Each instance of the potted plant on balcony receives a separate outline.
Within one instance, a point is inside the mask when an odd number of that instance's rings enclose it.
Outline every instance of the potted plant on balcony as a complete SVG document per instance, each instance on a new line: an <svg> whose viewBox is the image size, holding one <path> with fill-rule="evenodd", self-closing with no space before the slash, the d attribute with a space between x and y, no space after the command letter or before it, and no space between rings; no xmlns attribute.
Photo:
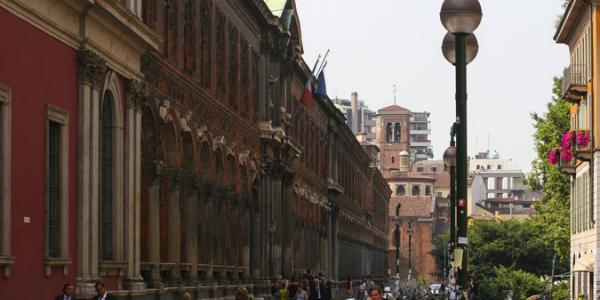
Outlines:
<svg viewBox="0 0 600 300"><path fill-rule="evenodd" d="M581 130L576 132L576 137L575 154L578 159L586 161L590 161L592 157L591 144L591 139L589 130Z"/></svg>

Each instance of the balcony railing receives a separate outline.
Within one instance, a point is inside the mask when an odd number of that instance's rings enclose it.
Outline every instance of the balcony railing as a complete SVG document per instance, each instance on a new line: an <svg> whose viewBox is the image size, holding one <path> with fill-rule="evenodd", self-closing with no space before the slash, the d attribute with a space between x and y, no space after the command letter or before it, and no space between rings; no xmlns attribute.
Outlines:
<svg viewBox="0 0 600 300"><path fill-rule="evenodd" d="M573 64L564 70L562 82L561 86L562 88L563 97L568 100L572 102L576 102L580 100L587 92L587 73L588 67L583 64Z"/></svg>

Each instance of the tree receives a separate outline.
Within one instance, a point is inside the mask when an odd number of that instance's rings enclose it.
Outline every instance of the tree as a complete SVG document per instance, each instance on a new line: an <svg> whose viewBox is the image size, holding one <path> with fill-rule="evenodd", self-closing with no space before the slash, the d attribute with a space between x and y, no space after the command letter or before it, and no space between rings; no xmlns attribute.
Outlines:
<svg viewBox="0 0 600 300"><path fill-rule="evenodd" d="M512 268L508 268L501 266L493 269L494 276L484 279L480 284L479 295L479 299L500 300L506 299L507 294L512 294L512 299L525 299L530 296L543 293L546 284L533 274Z"/></svg>
<svg viewBox="0 0 600 300"><path fill-rule="evenodd" d="M434 258L436 265L436 272L435 276L439 278L444 278L445 274L443 273L446 267L447 253L448 249L447 248L450 238L450 234L449 230L447 230L434 236L433 240L434 248L429 254Z"/></svg>
<svg viewBox="0 0 600 300"><path fill-rule="evenodd" d="M548 277L552 270L552 258L554 254L553 248L545 242L543 236L539 234L541 225L533 220L520 221L510 220L508 221L476 221L469 228L469 260L470 272L480 299L504 299L507 294L502 291L513 290L513 299L524 299L528 296L541 293L547 283L537 278ZM568 263L563 263L557 267L556 272L561 273L568 270Z"/></svg>
<svg viewBox="0 0 600 300"><path fill-rule="evenodd" d="M543 191L543 195L541 201L536 207L538 215L533 219L540 229L546 243L552 247L562 261L568 261L570 236L570 212L569 197L570 191L568 175L561 173L556 166L550 164L547 159L549 151L553 148L559 146L560 137L569 127L569 103L562 98L561 83L560 78L554 78L553 98L547 105L548 111L542 116L536 113L531 113L536 131L533 137L536 157L532 163L532 169L527 179L530 188Z"/></svg>

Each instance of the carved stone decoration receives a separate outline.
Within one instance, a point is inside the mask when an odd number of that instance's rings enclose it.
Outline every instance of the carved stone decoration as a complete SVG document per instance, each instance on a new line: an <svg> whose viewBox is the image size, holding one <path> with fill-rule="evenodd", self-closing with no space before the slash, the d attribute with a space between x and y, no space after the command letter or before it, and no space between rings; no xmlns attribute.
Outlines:
<svg viewBox="0 0 600 300"><path fill-rule="evenodd" d="M169 113L170 103L170 101L168 100L163 100L161 103L159 110L159 115L163 122L167 123L171 121L172 121L172 119Z"/></svg>
<svg viewBox="0 0 600 300"><path fill-rule="evenodd" d="M235 156L234 150L236 145L236 142L232 140L230 140L230 141L226 143L225 148L226 151L226 155L231 155Z"/></svg>
<svg viewBox="0 0 600 300"><path fill-rule="evenodd" d="M250 156L250 152L249 150L245 150L239 154L239 161L241 166L244 166L248 164L249 154Z"/></svg>
<svg viewBox="0 0 600 300"><path fill-rule="evenodd" d="M191 111L186 111L180 119L180 126L182 131L187 132L191 132L191 121L193 114L193 112Z"/></svg>
<svg viewBox="0 0 600 300"><path fill-rule="evenodd" d="M196 130L196 134L198 138L198 141L202 141L204 139L204 135L208 130L208 126L205 124L201 124Z"/></svg>
<svg viewBox="0 0 600 300"><path fill-rule="evenodd" d="M132 108L138 111L142 109L143 105L149 97L149 92L146 86L142 83L138 81L134 80L129 80L127 87L127 104L129 108Z"/></svg>
<svg viewBox="0 0 600 300"><path fill-rule="evenodd" d="M77 70L78 80L82 82L88 82L93 84L96 86L101 86L104 76L108 70L105 60L103 59L97 54L87 49L80 49L77 53Z"/></svg>
<svg viewBox="0 0 600 300"><path fill-rule="evenodd" d="M224 136L220 136L213 138L213 151L215 151L222 147L226 144L226 141Z"/></svg>

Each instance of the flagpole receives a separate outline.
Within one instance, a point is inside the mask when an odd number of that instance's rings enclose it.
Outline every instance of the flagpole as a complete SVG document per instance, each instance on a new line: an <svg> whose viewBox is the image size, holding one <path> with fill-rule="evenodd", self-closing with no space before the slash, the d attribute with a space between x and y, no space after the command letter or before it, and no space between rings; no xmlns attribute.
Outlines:
<svg viewBox="0 0 600 300"><path fill-rule="evenodd" d="M321 58L321 54L320 53L311 71L311 75L313 75L319 63Z"/></svg>
<svg viewBox="0 0 600 300"><path fill-rule="evenodd" d="M319 76L322 71L323 73L324 68L326 67L328 62L326 61L322 66L318 73L317 73L316 77L318 78L318 76Z"/></svg>
<svg viewBox="0 0 600 300"><path fill-rule="evenodd" d="M319 70L316 75L317 75L322 71L323 67L326 63L327 62L327 58L330 52L330 49L328 49L325 54L321 63L321 67L320 65Z"/></svg>

